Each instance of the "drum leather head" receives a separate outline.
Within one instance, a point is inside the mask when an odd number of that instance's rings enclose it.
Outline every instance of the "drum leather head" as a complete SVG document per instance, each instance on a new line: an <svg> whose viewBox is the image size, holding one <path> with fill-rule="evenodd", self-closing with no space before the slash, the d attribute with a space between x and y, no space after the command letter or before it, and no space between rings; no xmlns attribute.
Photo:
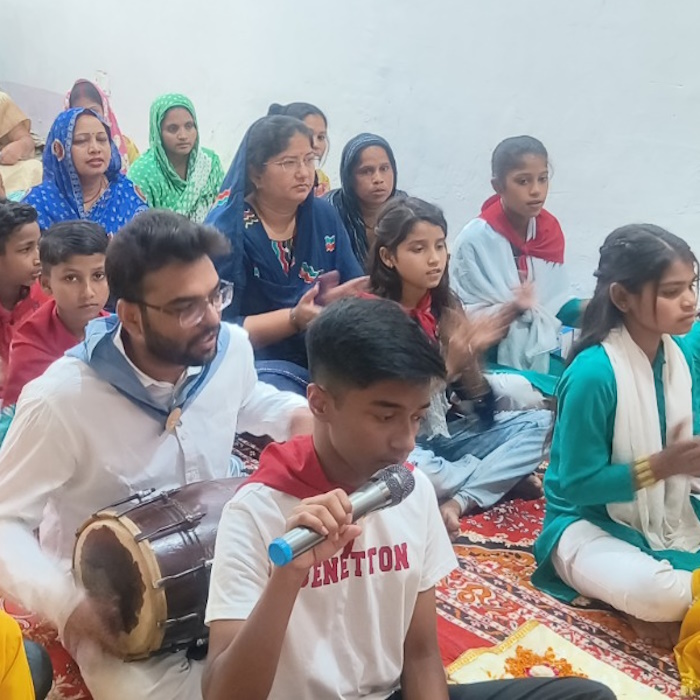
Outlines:
<svg viewBox="0 0 700 700"><path fill-rule="evenodd" d="M79 530L73 556L74 575L90 596L116 609L119 620L118 653L125 660L143 659L155 654L188 647L209 634L203 622L209 586L209 572L214 553L216 533L223 508L244 479L231 478L197 483L157 494L145 500L138 494L94 514Z"/></svg>
<svg viewBox="0 0 700 700"><path fill-rule="evenodd" d="M81 551L80 564L83 585L92 597L117 604L122 631L129 633L138 625L138 614L143 606L145 587L139 572L139 568L132 555L122 544L113 529L104 524L91 529L86 537Z"/></svg>
<svg viewBox="0 0 700 700"><path fill-rule="evenodd" d="M156 622L166 617L166 604L164 594L145 583L159 579L160 573L148 542L137 543L134 536L139 534L138 528L126 517L117 520L104 510L85 526L79 534L74 553L74 570L79 581L90 595L98 600L117 606L121 629L118 642L118 649L123 659L135 659L146 658L162 644L163 630Z"/></svg>

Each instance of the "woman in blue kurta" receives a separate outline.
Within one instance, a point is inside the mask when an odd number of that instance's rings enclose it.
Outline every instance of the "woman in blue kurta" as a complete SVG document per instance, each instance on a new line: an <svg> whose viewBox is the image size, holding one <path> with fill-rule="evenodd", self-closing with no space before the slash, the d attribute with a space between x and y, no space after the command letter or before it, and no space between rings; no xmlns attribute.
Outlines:
<svg viewBox="0 0 700 700"><path fill-rule="evenodd" d="M304 392L308 378L304 331L326 301L354 292L362 283L348 281L361 277L362 271L353 254L347 234L336 212L329 203L314 197L313 187L317 162L312 143L312 132L304 123L291 117L275 115L262 118L252 125L245 136L207 221L223 232L232 242L232 253L218 265L221 277L234 283L234 299L225 316L246 328L256 351L260 378L282 388Z"/></svg>
<svg viewBox="0 0 700 700"><path fill-rule="evenodd" d="M85 219L101 224L108 234L113 234L147 207L145 198L121 172L121 156L111 137L109 127L100 116L89 108L67 109L57 117L49 133L43 158L44 174L43 183L29 190L23 201L37 209L40 228L44 230L55 223L68 220Z"/></svg>
<svg viewBox="0 0 700 700"><path fill-rule="evenodd" d="M700 475L700 441L694 439L693 357L685 339L673 337L689 332L697 309L697 259L683 240L653 225L630 225L613 231L602 246L595 293L584 315L581 341L557 389L558 413L553 436L551 459L544 483L547 505L543 532L534 546L538 565L532 583L568 603L580 594L603 601L634 618L652 623L681 621L699 590L700 578L692 573L700 567L700 504L691 494L694 476Z"/></svg>

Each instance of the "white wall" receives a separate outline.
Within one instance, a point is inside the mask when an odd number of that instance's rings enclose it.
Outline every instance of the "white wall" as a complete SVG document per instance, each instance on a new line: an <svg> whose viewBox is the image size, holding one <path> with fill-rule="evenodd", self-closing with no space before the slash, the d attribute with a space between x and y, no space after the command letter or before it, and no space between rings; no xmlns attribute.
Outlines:
<svg viewBox="0 0 700 700"><path fill-rule="evenodd" d="M247 125L273 101L305 100L318 104L329 116L332 147L327 169L335 183L340 152L346 139L368 129L386 136L397 151L400 188L444 206L453 234L476 212L489 191L490 151L501 138L522 133L536 135L547 145L556 171L547 206L564 224L575 282L582 292L590 292L598 248L605 235L617 225L644 220L662 225L687 238L700 253L700 44L697 40L700 12L698 0L425 0L330 0L322 4L285 0L121 0L110 4L86 0L3 0L0 21L0 83L59 96L79 77L91 77L104 70L122 130L146 147L149 103L159 93L178 90L190 95L197 106L204 144L214 147L228 164Z"/></svg>

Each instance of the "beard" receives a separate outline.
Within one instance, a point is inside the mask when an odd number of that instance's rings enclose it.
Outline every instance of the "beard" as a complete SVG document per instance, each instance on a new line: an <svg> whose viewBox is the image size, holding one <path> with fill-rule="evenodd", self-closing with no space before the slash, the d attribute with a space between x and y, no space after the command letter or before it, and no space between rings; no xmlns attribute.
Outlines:
<svg viewBox="0 0 700 700"><path fill-rule="evenodd" d="M152 327L144 315L144 339L147 349L152 356L168 364L178 366L200 366L209 362L215 357L217 350L216 344L211 350L197 352L196 347L200 341L215 332L218 341L219 325L211 326L202 329L197 335L185 342L179 342L161 334Z"/></svg>

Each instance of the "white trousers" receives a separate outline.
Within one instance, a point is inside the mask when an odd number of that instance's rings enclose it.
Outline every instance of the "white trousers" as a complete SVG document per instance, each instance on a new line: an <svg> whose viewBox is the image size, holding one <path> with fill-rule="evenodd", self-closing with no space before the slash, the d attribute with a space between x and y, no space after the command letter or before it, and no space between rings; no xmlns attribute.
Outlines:
<svg viewBox="0 0 700 700"><path fill-rule="evenodd" d="M142 661L124 662L114 657L103 654L92 645L83 645L78 650L77 661L86 684L94 700L202 700L201 684L205 661L189 661L184 651L166 654Z"/></svg>
<svg viewBox="0 0 700 700"><path fill-rule="evenodd" d="M584 596L602 601L623 612L645 621L656 622L682 621L692 601L691 572L674 569L667 560L658 561L634 546L612 536L588 521L580 520L566 528L552 556L552 562L559 577L568 585Z"/></svg>

